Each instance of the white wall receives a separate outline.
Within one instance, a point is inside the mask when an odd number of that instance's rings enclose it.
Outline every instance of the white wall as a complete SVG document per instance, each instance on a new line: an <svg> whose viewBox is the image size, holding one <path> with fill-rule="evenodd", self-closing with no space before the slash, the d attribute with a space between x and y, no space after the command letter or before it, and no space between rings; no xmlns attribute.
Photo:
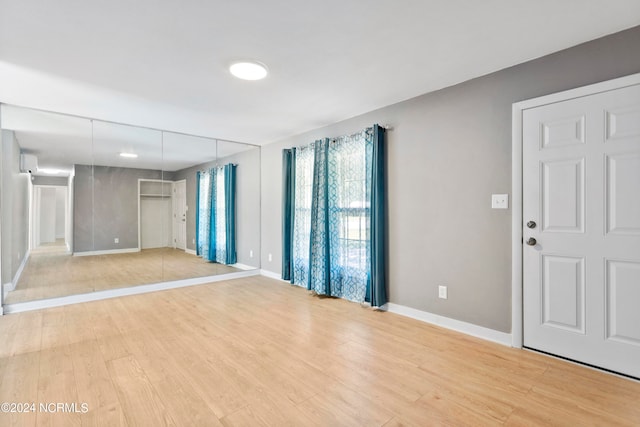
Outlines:
<svg viewBox="0 0 640 427"><path fill-rule="evenodd" d="M56 187L56 204L55 221L56 219L55 228L55 236L56 240L65 238L66 213L66 209L67 193L66 187Z"/></svg>
<svg viewBox="0 0 640 427"><path fill-rule="evenodd" d="M55 242L56 232L56 201L56 188L52 187L38 187L37 195L39 192L40 200L40 239L38 244L51 243Z"/></svg>

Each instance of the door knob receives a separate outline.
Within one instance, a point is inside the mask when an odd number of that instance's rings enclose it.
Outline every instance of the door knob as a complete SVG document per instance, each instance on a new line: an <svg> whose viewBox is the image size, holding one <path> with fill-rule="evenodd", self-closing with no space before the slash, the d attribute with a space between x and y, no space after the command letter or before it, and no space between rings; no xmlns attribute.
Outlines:
<svg viewBox="0 0 640 427"><path fill-rule="evenodd" d="M537 224L535 223L537 222L532 221L528 221L526 225L527 225L527 227L531 229L535 228Z"/></svg>
<svg viewBox="0 0 640 427"><path fill-rule="evenodd" d="M536 239L531 237L525 243L530 246L535 246L537 243Z"/></svg>

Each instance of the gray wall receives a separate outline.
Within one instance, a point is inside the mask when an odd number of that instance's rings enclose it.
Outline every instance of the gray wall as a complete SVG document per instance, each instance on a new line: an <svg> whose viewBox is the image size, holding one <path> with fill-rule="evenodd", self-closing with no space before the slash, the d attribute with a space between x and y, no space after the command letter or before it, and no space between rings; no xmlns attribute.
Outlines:
<svg viewBox="0 0 640 427"><path fill-rule="evenodd" d="M262 199L262 269L281 273L281 149L306 144L320 137L330 137L357 131L375 123L392 125L394 129L388 133L389 295L391 302L505 332L511 331L511 269L510 242L511 210L491 210L490 203L491 193L511 193L511 105L515 102L626 75L640 72L640 26L628 30L441 90L262 147L261 189ZM437 299L438 285L449 285L448 301Z"/></svg>
<svg viewBox="0 0 640 427"><path fill-rule="evenodd" d="M133 248L138 248L138 179L162 179L163 171L126 168L83 165L75 165L74 212L74 228L73 239L74 252L96 251ZM173 179L168 174L164 173L165 179ZM114 243L115 237L119 238L119 244Z"/></svg>
<svg viewBox="0 0 640 427"><path fill-rule="evenodd" d="M20 148L13 131L2 130L2 152L1 171L2 179L1 185L2 191L1 199L2 255L2 284L11 283L14 277L27 254L28 248L28 184L30 175L20 172Z"/></svg>
<svg viewBox="0 0 640 427"><path fill-rule="evenodd" d="M221 159L217 162L210 162L175 172L174 181L186 180L188 209L187 216L187 248L194 251L196 205L195 201L196 191L196 171L209 168L217 164L223 164L232 163L237 164L236 215L237 243L237 262L258 268L260 260L260 147L252 149L230 156ZM250 251L253 251L253 258L250 257Z"/></svg>

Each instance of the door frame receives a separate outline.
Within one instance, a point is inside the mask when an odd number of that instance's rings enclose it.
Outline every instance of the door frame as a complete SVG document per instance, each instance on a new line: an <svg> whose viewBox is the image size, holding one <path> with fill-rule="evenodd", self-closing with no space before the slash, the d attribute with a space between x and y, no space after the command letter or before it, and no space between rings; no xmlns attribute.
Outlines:
<svg viewBox="0 0 640 427"><path fill-rule="evenodd" d="M187 205L188 207L186 194L187 192L187 179L182 179L177 181L173 181L173 194L174 196L172 202L172 208L174 217L173 218L173 227L174 249L177 249L177 235L178 233L176 225L177 221L176 220L177 216L176 215L176 202L177 198L175 197L176 191L176 185L184 183L185 191L184 203L185 211L185 222L184 226L185 230L185 238L184 251L187 251L186 226L186 219Z"/></svg>
<svg viewBox="0 0 640 427"><path fill-rule="evenodd" d="M523 325L523 285L524 281L523 272L523 235L522 230L524 221L523 216L523 149L522 118L525 110L541 106L640 84L640 73L630 75L556 93L519 102L512 104L512 333L512 347L522 348L524 336Z"/></svg>
<svg viewBox="0 0 640 427"><path fill-rule="evenodd" d="M70 196L68 186L60 185L38 184L31 184L29 199L29 211L28 215L29 221L28 242L29 252L39 246L40 234L41 200L41 192L43 188L59 188L64 189L65 195L64 228L64 240L67 251L70 251L70 243L68 238L69 232L69 227L71 227L69 202Z"/></svg>

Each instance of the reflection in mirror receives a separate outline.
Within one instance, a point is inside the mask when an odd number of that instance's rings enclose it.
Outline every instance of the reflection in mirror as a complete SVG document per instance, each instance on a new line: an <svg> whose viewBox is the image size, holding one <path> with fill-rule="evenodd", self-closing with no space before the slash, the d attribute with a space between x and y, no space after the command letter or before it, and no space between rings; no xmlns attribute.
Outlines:
<svg viewBox="0 0 640 427"><path fill-rule="evenodd" d="M93 149L94 153L93 182L93 248L76 247L75 255L89 256L95 262L94 290L104 290L134 285L162 282L162 248L168 247L169 241L164 215L168 212L162 190L162 135L160 131L93 120ZM81 204L86 198L76 192L76 203Z"/></svg>
<svg viewBox="0 0 640 427"><path fill-rule="evenodd" d="M2 263L3 305L146 284L195 278L200 281L215 275L259 268L259 147L58 114L2 105L1 117L2 129ZM236 171L234 196L235 208L226 215L234 225L224 246L233 257L212 259L203 250L203 232L197 227L205 218L198 215L198 176L232 163ZM224 174L221 174L219 200L224 200ZM224 229L223 215L217 215L218 230Z"/></svg>
<svg viewBox="0 0 640 427"><path fill-rule="evenodd" d="M174 251L166 255L164 261L164 280L175 280L190 277L208 276L258 268L255 262L243 263L238 255L238 235L245 227L249 232L259 226L259 217L243 215L246 209L252 209L259 214L259 193L254 193L253 188L259 185L259 156L242 156L237 159L231 157L255 147L247 145L212 140L168 132L164 132L163 144L165 156L165 170L173 181L173 213ZM246 196L253 199L252 203L237 204L238 199L244 195L245 188L252 190ZM252 259L258 261L258 245L250 241ZM256 172L251 174L240 174L245 168ZM259 230L254 237L259 238Z"/></svg>
<svg viewBox="0 0 640 427"><path fill-rule="evenodd" d="M92 180L76 179L76 169L88 169L91 177L92 159L91 121L86 119L16 107L2 104L0 112L2 132L2 277L4 304L45 299L73 293L83 293L93 291L91 280L93 273L90 263L86 263L71 276L66 274L73 264L71 254L75 251L74 224L85 227L88 234L92 233L92 205L85 206L85 211L75 212L74 191L92 193ZM87 216L84 222L75 222L74 218ZM90 239L82 244L93 245Z"/></svg>

